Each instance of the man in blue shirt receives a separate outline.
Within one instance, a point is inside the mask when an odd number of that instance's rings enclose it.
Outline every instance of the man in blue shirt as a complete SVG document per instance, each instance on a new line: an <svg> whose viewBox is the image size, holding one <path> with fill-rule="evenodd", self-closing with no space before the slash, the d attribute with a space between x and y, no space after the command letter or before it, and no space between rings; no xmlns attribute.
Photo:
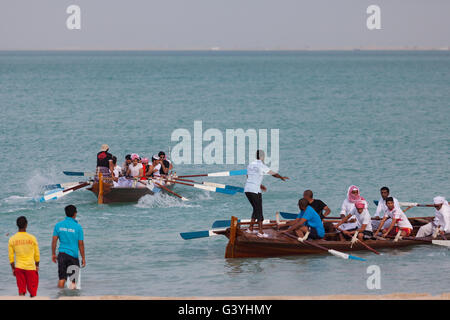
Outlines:
<svg viewBox="0 0 450 320"><path fill-rule="evenodd" d="M77 214L77 210L75 206L71 205L65 206L66 219L56 224L54 229L52 243L52 260L55 264L58 260L58 273L59 277L58 288L64 288L66 280L68 276L68 268L73 265L80 267L78 256L78 251L80 252L82 260L82 267L86 266L84 243L84 237L82 228L75 219ZM56 246L59 238L60 243L58 257L56 254Z"/></svg>
<svg viewBox="0 0 450 320"><path fill-rule="evenodd" d="M288 222L284 225L289 227L288 229L281 232L285 233L289 233L295 231L298 237L303 238L308 231L309 233L308 239L321 239L324 237L325 233L322 221L319 215L309 204L308 200L304 199L300 199L298 204L300 209L300 212L297 217L296 220Z"/></svg>

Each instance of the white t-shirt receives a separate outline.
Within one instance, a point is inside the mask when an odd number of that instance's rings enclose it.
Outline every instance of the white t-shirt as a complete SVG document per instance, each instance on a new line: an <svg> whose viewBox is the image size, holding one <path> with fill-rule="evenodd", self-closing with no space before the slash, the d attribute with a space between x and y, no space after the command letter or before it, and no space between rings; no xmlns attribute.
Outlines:
<svg viewBox="0 0 450 320"><path fill-rule="evenodd" d="M385 200L381 197L379 201L378 200L378 205L374 216L376 217L377 216L383 219L384 213L388 208L387 208ZM401 210L398 200L395 198L393 198L394 202L394 207L400 210Z"/></svg>
<svg viewBox="0 0 450 320"><path fill-rule="evenodd" d="M247 170L247 180L244 188L244 192L261 193L261 188L260 188L264 175L270 171L270 168L265 165L261 160L256 160L248 165Z"/></svg>
<svg viewBox="0 0 450 320"><path fill-rule="evenodd" d="M161 164L157 164L153 169L153 172L156 168L157 171L153 173L153 176L156 177L162 175L160 174Z"/></svg>
<svg viewBox="0 0 450 320"><path fill-rule="evenodd" d="M356 218L356 221L358 225L358 228L361 228L365 223L366 227L365 230L368 231L373 231L372 227L371 218L371 217L369 212L366 207L361 214L357 211L356 207L354 207L350 212L351 215Z"/></svg>
<svg viewBox="0 0 450 320"><path fill-rule="evenodd" d="M450 233L450 206L445 205L444 204L440 210L436 210L435 214L435 218L433 222L436 226L440 226L442 231L442 228L445 233Z"/></svg>
<svg viewBox="0 0 450 320"><path fill-rule="evenodd" d="M141 163L138 163L135 167L134 164L130 164L128 168L129 168L130 172L130 174L132 177L136 177L139 176L140 172L139 173L140 169L143 169L143 167Z"/></svg>
<svg viewBox="0 0 450 320"><path fill-rule="evenodd" d="M113 173L114 173L114 177L118 178L119 177L122 170L123 169L119 166L117 164L114 168Z"/></svg>
<svg viewBox="0 0 450 320"><path fill-rule="evenodd" d="M388 208L385 212L384 217L389 217L397 220L396 225L400 228L406 228L413 229L413 228L407 217L403 211L394 207L392 211L391 212Z"/></svg>
<svg viewBox="0 0 450 320"><path fill-rule="evenodd" d="M355 207L355 204L351 202L346 198L343 202L341 207L341 211L340 214L343 215L347 216ZM365 209L369 208L368 207L367 201L363 200L361 200L365 205Z"/></svg>

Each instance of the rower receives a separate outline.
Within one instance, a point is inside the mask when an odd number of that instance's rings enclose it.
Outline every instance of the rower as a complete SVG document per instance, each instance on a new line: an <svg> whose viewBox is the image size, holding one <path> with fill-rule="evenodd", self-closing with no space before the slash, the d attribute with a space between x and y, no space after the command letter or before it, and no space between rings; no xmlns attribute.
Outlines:
<svg viewBox="0 0 450 320"><path fill-rule="evenodd" d="M132 163L131 156L131 154L127 154L125 157L125 162L123 163L122 170L122 175L124 175L124 177L127 173L129 165Z"/></svg>
<svg viewBox="0 0 450 320"><path fill-rule="evenodd" d="M160 177L160 173L161 165L159 157L158 157L154 155L152 157L152 163L149 167L148 171L146 175L149 177Z"/></svg>
<svg viewBox="0 0 450 320"><path fill-rule="evenodd" d="M113 172L114 176L113 179L113 183L114 187L118 187L119 186L118 183L119 178L121 175L122 169L121 167L117 165L117 157L113 156L112 158L113 164Z"/></svg>
<svg viewBox="0 0 450 320"><path fill-rule="evenodd" d="M386 197L386 204L387 208L385 211L384 216L381 221L379 226L375 233L376 236L383 229L383 238L390 234L395 226L395 235L400 231L402 237L408 236L412 233L413 228L406 215L402 210L395 207L394 200L392 197ZM385 222L388 218L392 218L392 223L388 228L382 229ZM405 212L411 208L412 207L408 207Z"/></svg>
<svg viewBox="0 0 450 320"><path fill-rule="evenodd" d="M140 158L139 155L135 154L132 154L131 157L132 163L128 166L127 175L132 177L135 178L139 178L143 176L143 167L141 163L139 163Z"/></svg>
<svg viewBox="0 0 450 320"><path fill-rule="evenodd" d="M327 205L322 201L318 199L314 199L313 196L313 192L310 190L305 190L303 194L303 198L307 200L309 204L319 215L322 220L327 216L329 215L331 211Z"/></svg>
<svg viewBox="0 0 450 320"><path fill-rule="evenodd" d="M384 213L387 209L386 203L386 199L390 196L390 191L388 187L384 186L380 190L381 197L378 202L377 208L375 214L373 218L372 225L375 230L379 227L380 221L383 217ZM397 209L401 210L398 200L394 197L392 197L394 201L394 205ZM385 227L389 227L392 221L390 218L389 219L385 221L384 225Z"/></svg>
<svg viewBox="0 0 450 320"><path fill-rule="evenodd" d="M344 235L351 237L357 232L358 232L357 238L361 241L364 239L369 239L373 237L373 231L371 222L371 218L370 214L363 201L359 201L355 203L355 206L346 217L341 220L335 227L337 230L341 225L345 223L352 217L356 218L357 227L352 230L343 230ZM340 232L339 234L341 241L345 240L343 235Z"/></svg>
<svg viewBox="0 0 450 320"><path fill-rule="evenodd" d="M109 151L109 147L106 143L101 146L100 152L97 153L97 163L96 172L97 174L96 179L98 179L98 174L101 172L103 175L103 177L111 177L113 173L114 169L113 161L112 159L113 155L108 152Z"/></svg>
<svg viewBox="0 0 450 320"><path fill-rule="evenodd" d="M161 162L160 161L161 166L160 170L160 174L164 175L168 175L169 173L173 168L172 162L166 158L165 152L161 151L158 154L159 159Z"/></svg>
<svg viewBox="0 0 450 320"><path fill-rule="evenodd" d="M250 226L247 231L254 234L253 227L256 220L258 223L259 231L257 236L262 237L267 237L267 235L263 233L262 226L264 218L263 215L262 200L262 196L261 192L267 190L265 186L261 184L265 173L284 181L290 178L284 177L274 172L264 164L265 155L263 150L257 150L256 155L256 160L249 164L247 168L247 180L244 189L245 194L253 209Z"/></svg>
<svg viewBox="0 0 450 320"><path fill-rule="evenodd" d="M348 188L347 197L342 203L340 215L342 219L349 215L351 211L355 208L355 203L360 201L364 203L366 208L368 208L367 201L360 195L360 191L358 187L353 185ZM355 217L351 217L348 221L339 227L343 230L349 230L357 228L357 223Z"/></svg>
<svg viewBox="0 0 450 320"><path fill-rule="evenodd" d="M298 204L300 211L296 219L288 222L281 228L290 227L286 230L280 233L289 233L293 231L296 233L299 238L304 238L306 234L308 234L307 239L315 240L316 239L321 239L325 236L325 232L322 221L319 215L309 204L308 200L304 198L299 200Z"/></svg>
<svg viewBox="0 0 450 320"><path fill-rule="evenodd" d="M450 231L450 208L449 204L444 197L438 196L433 199L435 209L435 217L433 221L421 227L418 231L416 237L421 238L419 237L424 237L437 234L438 233L443 236Z"/></svg>

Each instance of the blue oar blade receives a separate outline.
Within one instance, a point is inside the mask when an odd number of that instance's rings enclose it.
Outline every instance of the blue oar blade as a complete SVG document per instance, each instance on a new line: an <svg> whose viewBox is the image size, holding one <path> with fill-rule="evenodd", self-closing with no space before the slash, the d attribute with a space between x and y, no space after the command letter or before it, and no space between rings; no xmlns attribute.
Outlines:
<svg viewBox="0 0 450 320"><path fill-rule="evenodd" d="M220 188L216 188L215 192L226 194L233 195L237 192L235 190Z"/></svg>
<svg viewBox="0 0 450 320"><path fill-rule="evenodd" d="M209 231L204 231L188 232L180 233L180 236L185 240L194 239L196 238L209 237Z"/></svg>
<svg viewBox="0 0 450 320"><path fill-rule="evenodd" d="M84 176L84 172L77 172L67 171L63 171L63 174L70 176Z"/></svg>
<svg viewBox="0 0 450 320"><path fill-rule="evenodd" d="M349 259L361 261L366 261L366 259L351 255L349 255Z"/></svg>
<svg viewBox="0 0 450 320"><path fill-rule="evenodd" d="M373 201L376 206L378 206L379 201L375 200Z"/></svg>
<svg viewBox="0 0 450 320"><path fill-rule="evenodd" d="M280 212L280 215L285 219L296 219L298 216L299 215L294 213Z"/></svg>
<svg viewBox="0 0 450 320"><path fill-rule="evenodd" d="M212 228L223 228L230 227L231 224L231 220L217 220L212 224ZM241 221L239 218L238 223Z"/></svg>
<svg viewBox="0 0 450 320"><path fill-rule="evenodd" d="M226 189L235 190L237 192L243 193L244 192L244 188L236 186L226 185L225 187Z"/></svg>
<svg viewBox="0 0 450 320"><path fill-rule="evenodd" d="M245 175L247 174L247 169L242 169L244 170L234 170L229 172L229 174L230 176Z"/></svg>

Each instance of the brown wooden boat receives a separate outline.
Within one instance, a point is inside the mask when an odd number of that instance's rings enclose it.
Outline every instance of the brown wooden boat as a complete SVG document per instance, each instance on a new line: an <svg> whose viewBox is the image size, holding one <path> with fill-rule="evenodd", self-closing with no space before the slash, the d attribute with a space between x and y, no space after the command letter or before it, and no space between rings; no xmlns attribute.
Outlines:
<svg viewBox="0 0 450 320"><path fill-rule="evenodd" d="M127 187L114 187L109 178L103 178L100 172L98 181L94 181L90 188L86 188L96 195L99 204L106 203L116 203L137 202L142 197L146 195L153 195L156 193L146 187L137 187L133 188ZM169 183L165 185L168 189L172 189L174 185ZM162 190L158 192L166 192Z"/></svg>
<svg viewBox="0 0 450 320"><path fill-rule="evenodd" d="M226 249L225 258L267 257L296 255L313 254L324 254L323 250L308 244L300 242L296 239L278 233L277 229L276 222L264 226L264 232L268 234L269 238L261 238L256 235L245 232L246 228L242 228L246 223L238 223L237 217L232 217L231 226L225 230L221 231L215 231L215 233L225 235L229 240ZM407 239L403 239L396 241L392 239L380 240L367 240L363 242L376 250L386 248L400 248L414 245L431 243L431 239L416 240L412 240L420 227L421 226L431 221L434 217L419 217L415 218L411 217L409 219L413 226L414 230L411 236ZM327 233L324 239L318 240L309 240L309 241L329 249L346 252L367 250L367 248L357 241L352 247L350 241L339 241L339 237L337 233Z"/></svg>

